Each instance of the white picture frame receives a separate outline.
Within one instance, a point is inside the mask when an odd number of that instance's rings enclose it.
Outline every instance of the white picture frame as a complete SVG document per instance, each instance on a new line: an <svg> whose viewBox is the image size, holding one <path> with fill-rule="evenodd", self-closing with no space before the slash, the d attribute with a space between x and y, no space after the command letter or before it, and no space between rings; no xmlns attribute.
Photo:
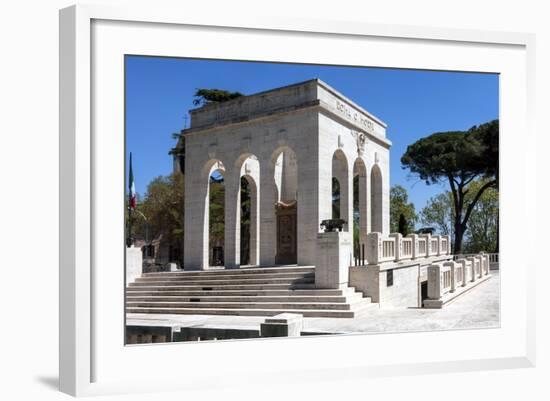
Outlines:
<svg viewBox="0 0 550 401"><path fill-rule="evenodd" d="M523 142L534 142L534 36L529 34L383 25L364 23L249 16L240 18L189 14L176 10L78 5L60 11L60 390L73 396L177 389L181 390L243 385L253 378L257 384L274 380L334 380L351 377L358 380L374 376L535 366L534 276L534 242L527 236L513 235L518 227L535 233L535 154L532 147L516 148L507 138L521 131ZM312 45L303 47L303 62L338 63L346 56L351 65L365 65L365 54L351 51L359 45L376 51L370 66L497 72L501 74L501 250L502 303L501 327L497 329L397 334L336 336L296 339L216 342L209 344L169 344L125 348L120 329L124 324L122 253L109 248L108 242L114 238L117 245L122 227L120 203L124 201L123 168L123 130L108 143L103 132L117 132L121 121L121 85L120 54L147 54L163 56L221 58L285 61L275 48L254 44L254 35L261 35L263 42L275 44L288 39L296 44L287 46L288 58L297 51L300 42ZM242 41L239 54L229 46L215 49L215 36L221 34ZM163 360L167 373L142 375L132 368L141 364L153 366ZM215 375L205 369L215 357L221 372L232 369L233 375ZM192 366L183 376L170 373L178 364ZM201 39L178 46L178 35ZM436 47L441 59L433 61L429 56ZM105 257L114 260L111 270L105 270ZM466 59L459 63L452 59L463 53ZM515 191L510 191L510 182L519 183ZM98 98L111 100L112 104L97 102ZM102 196L120 187L112 196ZM117 171L105 180L106 172ZM321 52L318 41L326 43ZM105 115L106 107L114 114ZM375 352L389 348L392 352ZM301 359L288 359L301 354Z"/></svg>

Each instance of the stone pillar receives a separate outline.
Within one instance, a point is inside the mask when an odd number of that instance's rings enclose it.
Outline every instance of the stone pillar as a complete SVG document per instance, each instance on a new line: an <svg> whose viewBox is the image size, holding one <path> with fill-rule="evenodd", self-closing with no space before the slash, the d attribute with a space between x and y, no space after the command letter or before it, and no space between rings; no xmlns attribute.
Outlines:
<svg viewBox="0 0 550 401"><path fill-rule="evenodd" d="M471 282L475 282L476 280L476 258L474 257L469 257L465 258L471 263L471 273L472 271L471 278Z"/></svg>
<svg viewBox="0 0 550 401"><path fill-rule="evenodd" d="M436 263L428 266L428 298L434 300L440 300L442 293L442 264Z"/></svg>
<svg viewBox="0 0 550 401"><path fill-rule="evenodd" d="M317 237L317 233L319 232L321 219L319 215L320 205L320 187L322 178L319 177L318 164L318 160L315 156L308 157L299 153L298 166L298 186L297 209L297 245L298 251L297 260L299 265L315 265L316 261ZM328 175L327 179L331 189L331 177Z"/></svg>
<svg viewBox="0 0 550 401"><path fill-rule="evenodd" d="M418 234L410 234L406 237L412 239L412 259L415 259L420 256L418 255L419 249L418 238Z"/></svg>
<svg viewBox="0 0 550 401"><path fill-rule="evenodd" d="M455 262L459 263L462 267L462 285L463 287L467 285L467 267L466 260L464 259L460 259Z"/></svg>
<svg viewBox="0 0 550 401"><path fill-rule="evenodd" d="M424 238L426 241L426 257L430 256L432 250L431 247L431 241L432 237L431 234L420 234L420 237Z"/></svg>
<svg viewBox="0 0 550 401"><path fill-rule="evenodd" d="M351 266L352 250L352 233L348 232L326 232L317 234L317 250L316 254L317 258L315 273L315 288L336 289L347 287L349 279L349 267Z"/></svg>
<svg viewBox="0 0 550 401"><path fill-rule="evenodd" d="M441 235L437 235L439 236L436 236L437 242L437 256L443 255L442 254L442 239Z"/></svg>
<svg viewBox="0 0 550 401"><path fill-rule="evenodd" d="M361 171L359 174L358 182L359 218L359 226L360 236L359 234L360 248L364 246L366 251L367 244L368 222L369 211L367 207L368 202L367 201L368 197L367 188L367 180L366 171Z"/></svg>
<svg viewBox="0 0 550 401"><path fill-rule="evenodd" d="M226 174L224 184L225 188L224 227L225 232L224 239L224 264L226 268L240 268L240 232L241 208L240 174L231 171Z"/></svg>
<svg viewBox="0 0 550 401"><path fill-rule="evenodd" d="M372 232L367 235L367 260L369 264L378 264L380 259L382 256L382 233L376 232Z"/></svg>
<svg viewBox="0 0 550 401"><path fill-rule="evenodd" d="M456 279L456 271L457 263L456 263L453 261L448 261L443 263L443 266L448 266L450 267L451 277L451 287L450 292L454 292L457 286Z"/></svg>
<svg viewBox="0 0 550 401"><path fill-rule="evenodd" d="M402 257L403 249L402 238L402 234L400 233L393 233L388 236L395 239L395 262L399 261Z"/></svg>
<svg viewBox="0 0 550 401"><path fill-rule="evenodd" d="M479 278L482 278L484 274L484 258L482 255L478 255L474 257L477 259L479 266Z"/></svg>
<svg viewBox="0 0 550 401"><path fill-rule="evenodd" d="M353 171L348 164L346 167L347 171L343 174L342 181L346 183L344 187L341 186L341 198L340 202L341 208L341 218L345 220L346 224L345 231L353 232Z"/></svg>
<svg viewBox="0 0 550 401"><path fill-rule="evenodd" d="M490 269L490 258L489 254L484 254L486 266L486 275L489 275Z"/></svg>
<svg viewBox="0 0 550 401"><path fill-rule="evenodd" d="M185 217L184 238L184 270L199 270L208 268L209 258L209 178L205 177L204 182L201 180L200 171L195 171L198 167L190 166L186 159L185 197L184 198Z"/></svg>
<svg viewBox="0 0 550 401"><path fill-rule="evenodd" d="M450 235L446 235L445 237L447 241L447 247L446 254L449 255L451 254L451 237Z"/></svg>
<svg viewBox="0 0 550 401"><path fill-rule="evenodd" d="M261 240L259 245L260 253L260 265L267 266L272 266L275 264L276 246L277 242L276 233L276 222L275 205L278 200L276 194L276 187L274 177L274 173L273 162L266 156L260 163L260 172L261 180L259 186L259 192L261 195L259 199L259 207L261 211L260 216L260 222L259 227Z"/></svg>
<svg viewBox="0 0 550 401"><path fill-rule="evenodd" d="M133 246L126 248L126 285L127 285L135 281L135 279L141 276L142 272L143 262L143 258L141 249Z"/></svg>
<svg viewBox="0 0 550 401"><path fill-rule="evenodd" d="M259 198L260 195L258 186L254 182L254 187L251 192L250 207L250 259L249 263L252 265L259 265L260 247L259 234L260 230L259 219L260 214L259 205L260 205Z"/></svg>

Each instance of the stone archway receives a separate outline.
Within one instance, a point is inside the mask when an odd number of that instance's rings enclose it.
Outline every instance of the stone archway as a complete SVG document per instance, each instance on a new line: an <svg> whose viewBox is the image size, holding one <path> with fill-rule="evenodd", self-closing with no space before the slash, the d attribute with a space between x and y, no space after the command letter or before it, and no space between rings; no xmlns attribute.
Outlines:
<svg viewBox="0 0 550 401"><path fill-rule="evenodd" d="M341 149L337 149L334 153L332 159L332 173L331 178L334 184L334 178L338 183L338 218L345 220L344 231L350 231L353 226L353 209L351 204L352 200L352 196L350 196L350 187L349 166L347 158L345 154Z"/></svg>
<svg viewBox="0 0 550 401"><path fill-rule="evenodd" d="M248 237L248 255L241 255L241 265L243 262L249 265L259 265L260 255L260 231L259 227L260 215L259 171L260 171L258 160L255 156L249 156L243 162L241 168L241 190L240 201L238 205L240 209L241 225L240 229L241 239L241 251L245 251L242 246L244 237ZM248 188L248 206L244 205L243 191L245 187ZM243 221L243 217L242 212L248 209L246 219L248 221Z"/></svg>
<svg viewBox="0 0 550 401"><path fill-rule="evenodd" d="M276 223L276 245L275 264L296 264L298 259L297 234L298 206L297 200L298 184L298 166L295 152L290 147L284 147L277 152L274 156L274 183L276 187L275 213Z"/></svg>

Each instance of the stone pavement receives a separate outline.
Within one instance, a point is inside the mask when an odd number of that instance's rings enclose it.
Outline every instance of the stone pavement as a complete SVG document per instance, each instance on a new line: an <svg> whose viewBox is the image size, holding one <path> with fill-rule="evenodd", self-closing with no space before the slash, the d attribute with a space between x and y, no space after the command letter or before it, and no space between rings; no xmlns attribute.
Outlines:
<svg viewBox="0 0 550 401"><path fill-rule="evenodd" d="M359 317L351 319L343 318L304 318L304 327L303 331L313 333L380 333L424 331L458 329L497 328L500 324L500 277L498 271L491 271L492 278L458 297L455 301L439 309L405 308L383 309L372 308ZM126 324L158 326L177 326L211 328L228 328L257 329L266 317L229 316L128 314Z"/></svg>

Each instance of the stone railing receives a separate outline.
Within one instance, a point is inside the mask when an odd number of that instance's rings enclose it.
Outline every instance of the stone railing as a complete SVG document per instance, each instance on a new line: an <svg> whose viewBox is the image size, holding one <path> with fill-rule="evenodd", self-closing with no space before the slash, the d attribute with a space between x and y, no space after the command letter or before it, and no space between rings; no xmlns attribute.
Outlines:
<svg viewBox="0 0 550 401"><path fill-rule="evenodd" d="M437 256L450 255L451 251L450 246L450 236L432 236L429 234L410 234L405 237L398 233L391 234L385 237L382 233L375 232L367 234L367 260L369 264L378 264L388 262L395 262Z"/></svg>
<svg viewBox="0 0 550 401"><path fill-rule="evenodd" d="M489 265L491 270L494 270L499 269L499 253L486 253L487 256L488 254L489 260ZM454 255L454 260L461 259L471 257L478 255L479 254L460 254L458 255ZM486 254L484 253L482 252L482 254Z"/></svg>
<svg viewBox="0 0 550 401"><path fill-rule="evenodd" d="M441 263L434 263L428 267L428 299L434 301L439 301L445 294L454 292L461 287L465 287L488 275L490 268L490 259L488 254L479 254L467 257Z"/></svg>

